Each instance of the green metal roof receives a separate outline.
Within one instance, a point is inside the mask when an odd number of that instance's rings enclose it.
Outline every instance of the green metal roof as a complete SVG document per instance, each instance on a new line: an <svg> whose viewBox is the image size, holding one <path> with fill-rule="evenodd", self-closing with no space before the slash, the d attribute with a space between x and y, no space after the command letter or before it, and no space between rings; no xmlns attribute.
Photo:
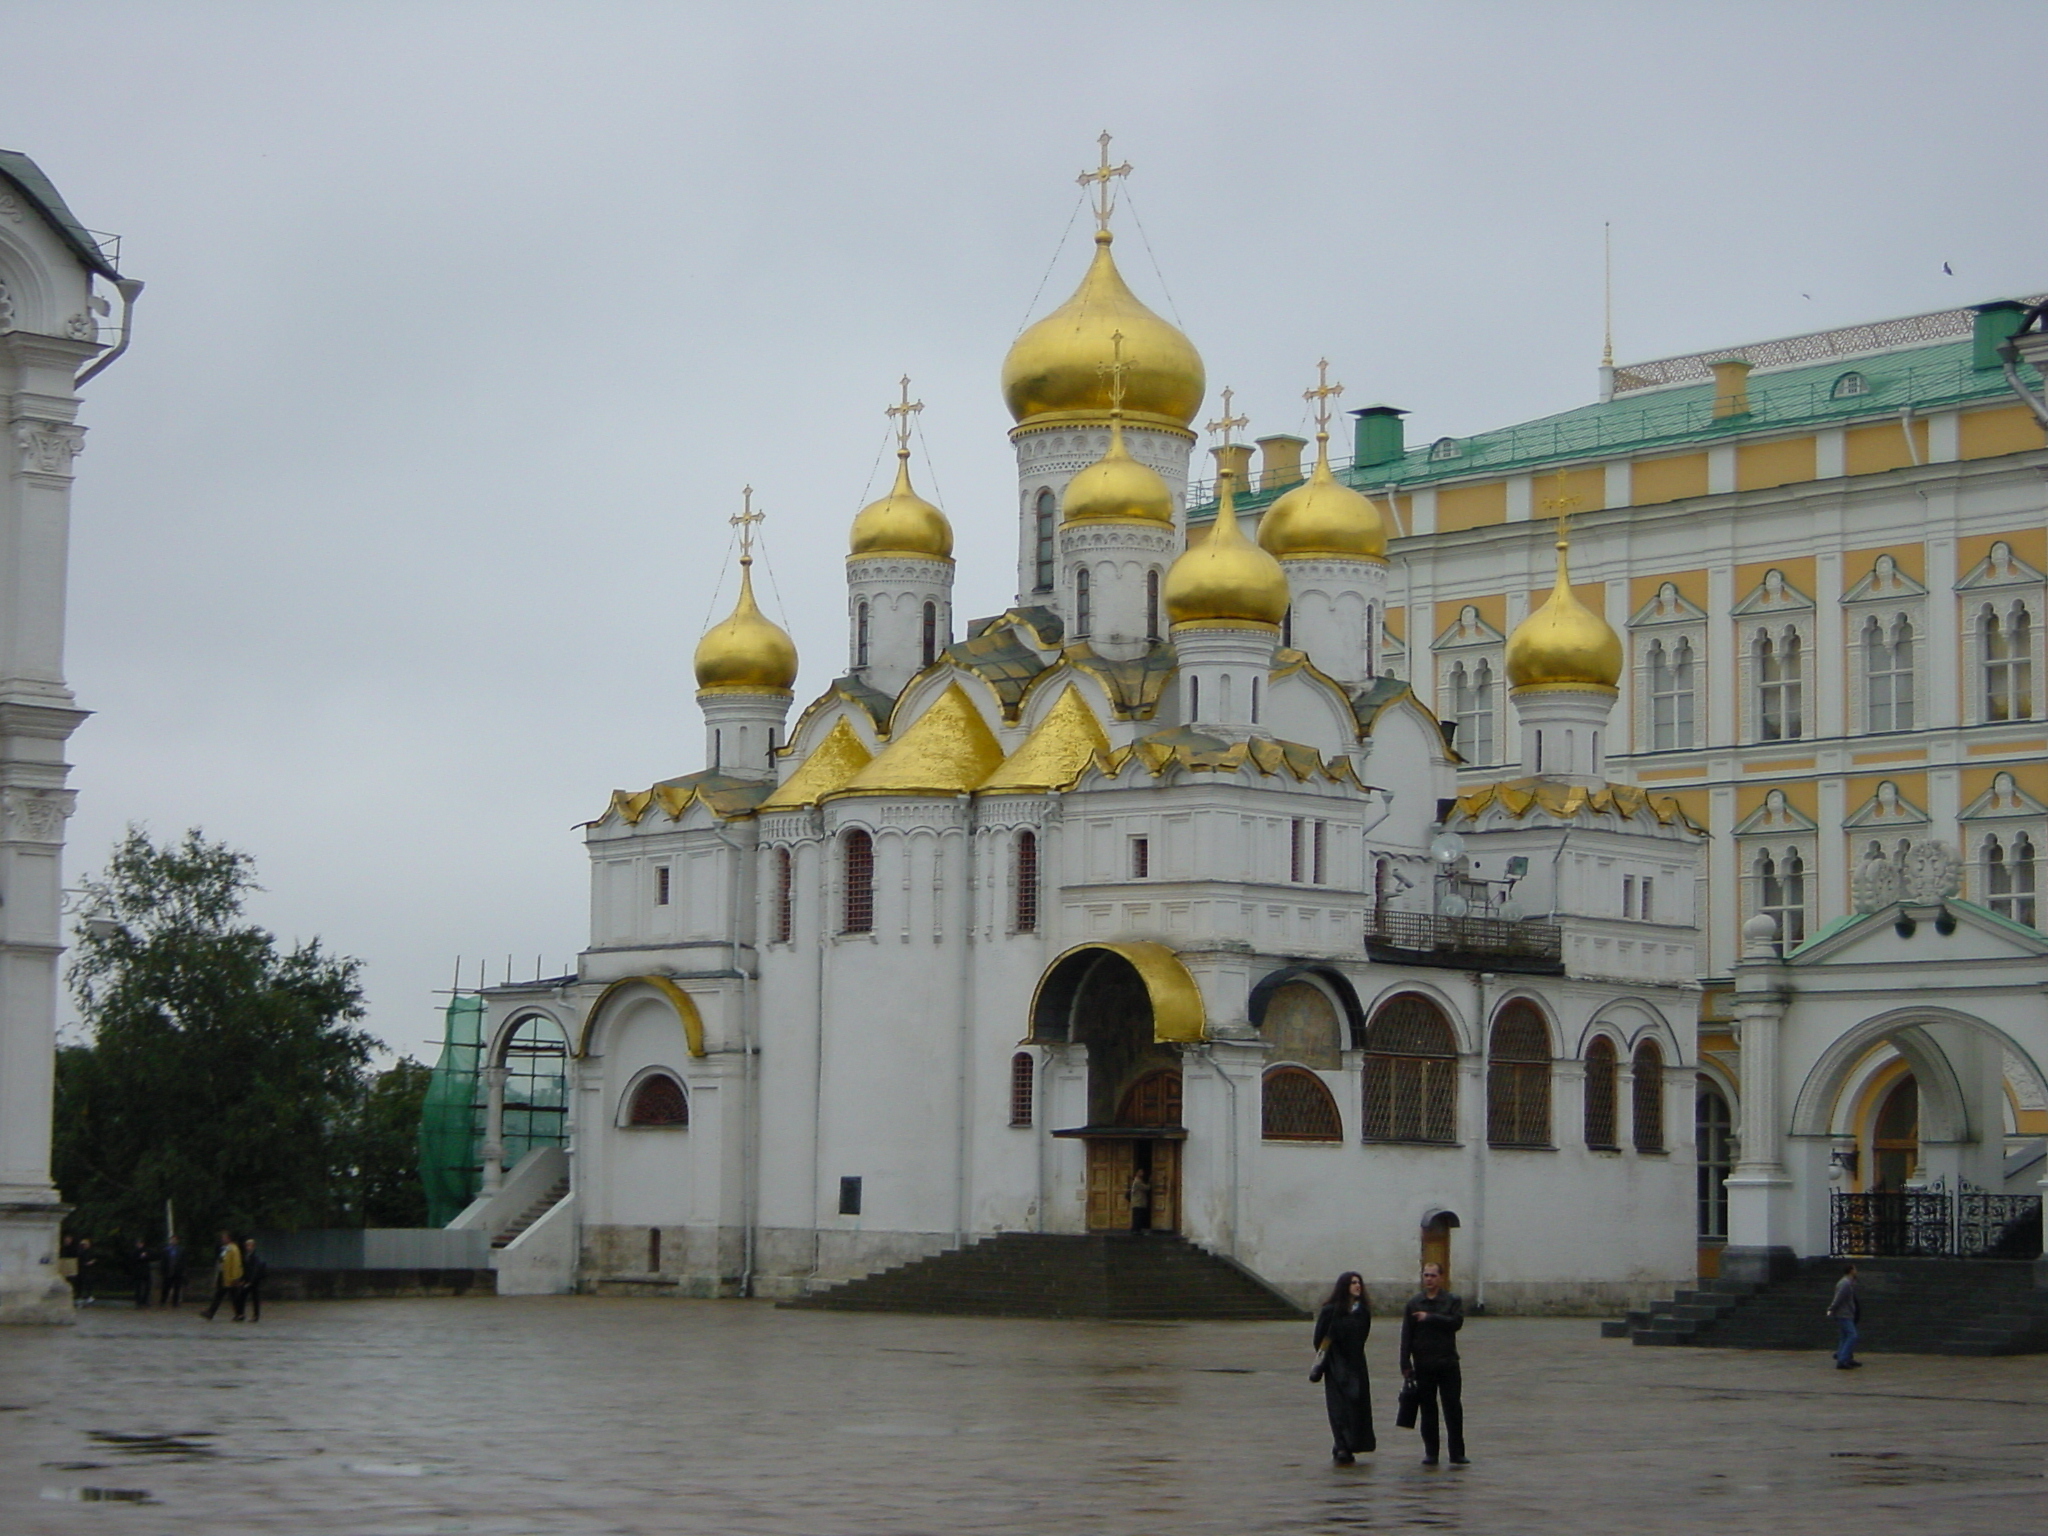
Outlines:
<svg viewBox="0 0 2048 1536"><path fill-rule="evenodd" d="M1712 381L1632 393L1517 425L1454 440L1459 450L1455 457L1433 458L1434 444L1420 444L1397 459L1360 468L1346 461L1333 466L1341 478L1363 491L1421 488L1446 480L1501 476L1579 460L1595 460L1662 448L1703 447L1724 439L1897 418L1902 408L1920 412L2011 396L2002 370L1974 368L1972 339L1964 338L1752 374L1746 382L1750 409L1745 415L1719 419L1712 416L1716 387ZM1850 373L1862 375L1866 392L1836 398L1836 384ZM1278 490L1242 497L1238 505L1253 512L1272 500ZM2023 367L2022 376L2035 383L2035 370Z"/></svg>
<svg viewBox="0 0 2048 1536"><path fill-rule="evenodd" d="M0 150L0 180L11 184L60 235L88 267L111 280L121 275L100 243L73 215L56 189L32 159L18 151Z"/></svg>

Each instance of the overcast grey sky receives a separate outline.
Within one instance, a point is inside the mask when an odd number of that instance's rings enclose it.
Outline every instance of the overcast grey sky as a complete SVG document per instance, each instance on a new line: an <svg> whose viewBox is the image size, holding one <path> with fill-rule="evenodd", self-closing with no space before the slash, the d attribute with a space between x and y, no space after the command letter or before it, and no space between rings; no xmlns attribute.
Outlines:
<svg viewBox="0 0 2048 1536"><path fill-rule="evenodd" d="M376 1032L429 1057L455 956L555 969L584 941L587 877L578 833L610 795L702 765L689 658L710 612L743 482L769 514L770 591L804 656L798 704L843 668L844 530L871 482L898 375L926 402L918 477L956 525L960 616L998 612L1011 600L1014 480L996 374L1014 332L1073 288L1087 254L1075 183L1105 125L1136 168L1118 256L1142 298L1180 321L1259 433L1298 429L1315 359L1327 353L1352 405L1407 407L1412 440L1509 424L1591 399L1601 336L1601 222L1614 223L1616 349L1624 361L2048 289L2039 167L2038 5L1848 3L856 4L0 3L0 144L37 158L86 225L124 235L123 267L146 282L132 351L89 388L73 538L70 679L93 719L75 736L71 876L96 867L129 819L167 836L194 824L258 857L264 922L365 958Z"/></svg>

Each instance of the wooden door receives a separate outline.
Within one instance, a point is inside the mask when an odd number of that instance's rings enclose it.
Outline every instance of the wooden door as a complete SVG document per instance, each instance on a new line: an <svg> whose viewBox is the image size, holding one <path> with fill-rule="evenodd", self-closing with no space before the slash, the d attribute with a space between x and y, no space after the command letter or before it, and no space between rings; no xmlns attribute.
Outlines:
<svg viewBox="0 0 2048 1536"><path fill-rule="evenodd" d="M1089 1231L1129 1230L1130 1225L1129 1186L1135 1166L1133 1143L1125 1140L1088 1140L1087 1145L1087 1225Z"/></svg>
<svg viewBox="0 0 2048 1536"><path fill-rule="evenodd" d="M1171 1140L1159 1140L1151 1144L1152 1168L1150 1178L1152 1192L1151 1231L1177 1232L1179 1223L1180 1192L1181 1144Z"/></svg>
<svg viewBox="0 0 2048 1536"><path fill-rule="evenodd" d="M1451 1227L1440 1219L1431 1222L1422 1229L1421 1264L1437 1263L1441 1268L1445 1290L1451 1288Z"/></svg>

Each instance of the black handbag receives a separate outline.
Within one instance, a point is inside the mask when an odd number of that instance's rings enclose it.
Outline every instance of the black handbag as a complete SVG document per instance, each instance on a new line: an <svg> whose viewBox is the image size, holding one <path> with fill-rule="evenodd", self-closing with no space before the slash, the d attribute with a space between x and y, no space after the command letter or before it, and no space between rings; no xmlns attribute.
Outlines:
<svg viewBox="0 0 2048 1536"><path fill-rule="evenodd" d="M1317 1351L1316 1358L1308 1373L1308 1382L1313 1383L1320 1383L1326 1375L1328 1351L1329 1346L1327 1341Z"/></svg>
<svg viewBox="0 0 2048 1536"><path fill-rule="evenodd" d="M1396 1427L1406 1429L1416 1427L1421 1397L1421 1390L1412 1378L1404 1381L1398 1396L1395 1421Z"/></svg>

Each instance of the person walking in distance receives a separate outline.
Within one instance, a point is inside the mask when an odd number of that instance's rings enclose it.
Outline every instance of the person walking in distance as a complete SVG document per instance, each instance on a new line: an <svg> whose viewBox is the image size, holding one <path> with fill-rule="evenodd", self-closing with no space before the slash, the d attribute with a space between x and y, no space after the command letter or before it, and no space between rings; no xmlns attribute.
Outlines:
<svg viewBox="0 0 2048 1536"><path fill-rule="evenodd" d="M160 1290L158 1303L160 1307L181 1307L186 1274L184 1249L178 1237L172 1233L160 1251Z"/></svg>
<svg viewBox="0 0 2048 1536"><path fill-rule="evenodd" d="M1442 1266L1432 1261L1422 1267L1421 1290L1404 1304L1399 1359L1404 1380L1413 1383L1418 1393L1424 1465L1435 1466L1439 1458L1439 1411L1452 1465L1468 1464L1463 1428L1461 1371L1456 1339L1465 1317L1460 1298L1443 1289Z"/></svg>
<svg viewBox="0 0 2048 1536"><path fill-rule="evenodd" d="M1134 1171L1128 1190L1128 1194L1131 1216L1131 1231L1135 1234L1141 1234L1149 1230L1151 1223L1151 1187L1143 1168Z"/></svg>
<svg viewBox="0 0 2048 1536"><path fill-rule="evenodd" d="M1852 1263L1846 1266L1835 1287L1826 1315L1836 1320L1838 1332L1838 1344L1834 1354L1837 1369L1854 1369L1862 1364L1853 1357L1859 1339L1860 1301L1856 1266Z"/></svg>
<svg viewBox="0 0 2048 1536"><path fill-rule="evenodd" d="M1358 1454L1376 1450L1364 1347L1371 1330L1370 1296L1360 1274L1350 1271L1339 1276L1315 1323L1314 1342L1321 1355L1322 1381L1333 1443L1332 1458L1337 1465L1353 1465Z"/></svg>
<svg viewBox="0 0 2048 1536"><path fill-rule="evenodd" d="M211 1301L201 1315L204 1320L213 1320L224 1298L232 1300L234 1320L243 1320L243 1299L241 1289L242 1271L241 1250L227 1231L221 1231L219 1235L215 1288Z"/></svg>
<svg viewBox="0 0 2048 1536"><path fill-rule="evenodd" d="M252 1322L260 1321L261 1301L261 1288L268 1271L267 1261L258 1254L256 1238L250 1237L243 1241L242 1280L242 1295L247 1305L248 1318Z"/></svg>
<svg viewBox="0 0 2048 1536"><path fill-rule="evenodd" d="M154 1256L150 1246L145 1238L139 1236L135 1241L130 1258L134 1303L138 1310L149 1308L153 1287L152 1267Z"/></svg>

